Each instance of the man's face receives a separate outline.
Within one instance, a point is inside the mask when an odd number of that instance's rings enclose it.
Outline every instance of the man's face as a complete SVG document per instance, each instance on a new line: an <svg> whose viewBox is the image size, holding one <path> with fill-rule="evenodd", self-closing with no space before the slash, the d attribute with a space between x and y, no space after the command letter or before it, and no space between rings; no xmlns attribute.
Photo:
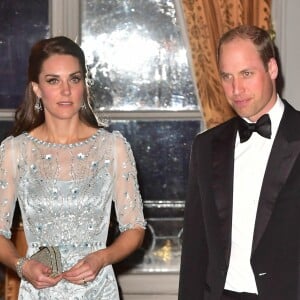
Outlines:
<svg viewBox="0 0 300 300"><path fill-rule="evenodd" d="M275 59L272 58L268 63L268 68L267 71L253 43L249 40L238 38L237 38L222 45L219 58L219 69L222 83L228 102L239 116L249 118L253 123L262 115L270 110L276 101L276 91L275 82L278 72L278 67Z"/></svg>

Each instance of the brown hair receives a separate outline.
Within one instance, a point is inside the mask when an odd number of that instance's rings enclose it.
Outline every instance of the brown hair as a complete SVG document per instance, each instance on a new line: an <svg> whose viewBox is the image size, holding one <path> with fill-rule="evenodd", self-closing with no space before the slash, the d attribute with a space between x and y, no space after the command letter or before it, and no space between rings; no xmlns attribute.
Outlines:
<svg viewBox="0 0 300 300"><path fill-rule="evenodd" d="M246 25L241 25L230 30L223 34L219 41L217 51L217 62L219 63L220 52L222 45L235 39L238 38L252 41L256 48L261 58L263 63L266 70L268 69L268 63L271 59L276 57L274 45L269 33L263 29L256 26Z"/></svg>
<svg viewBox="0 0 300 300"><path fill-rule="evenodd" d="M44 110L39 111L34 109L37 98L33 90L31 82L35 82L38 83L39 77L44 61L54 54L67 55L71 55L78 59L84 78L85 80L87 72L84 53L78 45L70 39L64 36L55 37L41 40L34 45L33 46L29 57L28 78L24 99L20 106L17 109L15 115L15 121L12 133L15 137L25 131L29 132L40 125L45 122ZM79 114L79 118L85 123L96 128L100 127L92 108L93 106L92 100L89 94L88 88L85 83L85 91L83 97L84 105L84 109L80 109Z"/></svg>

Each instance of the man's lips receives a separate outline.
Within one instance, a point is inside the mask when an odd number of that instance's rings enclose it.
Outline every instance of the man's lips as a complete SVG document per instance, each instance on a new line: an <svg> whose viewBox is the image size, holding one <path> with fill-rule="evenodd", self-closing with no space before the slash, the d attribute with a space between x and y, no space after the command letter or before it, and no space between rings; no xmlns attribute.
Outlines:
<svg viewBox="0 0 300 300"><path fill-rule="evenodd" d="M235 106L243 106L247 105L250 100L251 99L246 98L248 99L234 99L233 102Z"/></svg>

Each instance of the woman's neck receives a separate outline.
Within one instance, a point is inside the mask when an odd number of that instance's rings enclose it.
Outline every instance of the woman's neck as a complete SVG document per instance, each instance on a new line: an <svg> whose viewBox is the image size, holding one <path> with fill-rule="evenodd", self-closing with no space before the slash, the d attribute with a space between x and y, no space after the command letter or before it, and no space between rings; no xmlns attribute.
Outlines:
<svg viewBox="0 0 300 300"><path fill-rule="evenodd" d="M79 123L74 126L63 126L63 123L59 126L52 125L45 123L36 128L30 133L32 136L44 141L51 143L62 144L70 144L78 142L85 140L94 134L98 129L90 127L83 123Z"/></svg>

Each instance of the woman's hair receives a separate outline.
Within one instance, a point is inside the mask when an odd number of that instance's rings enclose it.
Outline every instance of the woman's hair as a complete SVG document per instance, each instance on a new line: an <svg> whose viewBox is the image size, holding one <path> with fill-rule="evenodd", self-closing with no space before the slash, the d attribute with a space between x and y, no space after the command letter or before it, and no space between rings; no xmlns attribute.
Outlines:
<svg viewBox="0 0 300 300"><path fill-rule="evenodd" d="M237 38L248 40L252 41L256 48L261 58L263 63L266 70L268 70L268 63L271 58L275 58L276 54L273 42L269 33L263 29L256 26L246 25L241 25L232 29L227 32L220 38L217 50L217 60L219 64L220 52L223 44L225 44Z"/></svg>
<svg viewBox="0 0 300 300"><path fill-rule="evenodd" d="M38 100L33 90L31 82L39 83L39 77L44 61L53 55L70 55L78 59L83 75L85 87L83 97L83 106L79 112L79 118L85 123L96 128L100 127L92 108L93 106L92 100L89 94L88 88L85 82L87 72L84 53L78 45L69 38L62 36L55 37L41 40L34 45L33 46L29 58L28 77L24 100L17 109L15 115L15 123L12 131L12 135L16 136L25 131L29 132L40 125L45 121L44 109L39 110L34 108L36 103Z"/></svg>

